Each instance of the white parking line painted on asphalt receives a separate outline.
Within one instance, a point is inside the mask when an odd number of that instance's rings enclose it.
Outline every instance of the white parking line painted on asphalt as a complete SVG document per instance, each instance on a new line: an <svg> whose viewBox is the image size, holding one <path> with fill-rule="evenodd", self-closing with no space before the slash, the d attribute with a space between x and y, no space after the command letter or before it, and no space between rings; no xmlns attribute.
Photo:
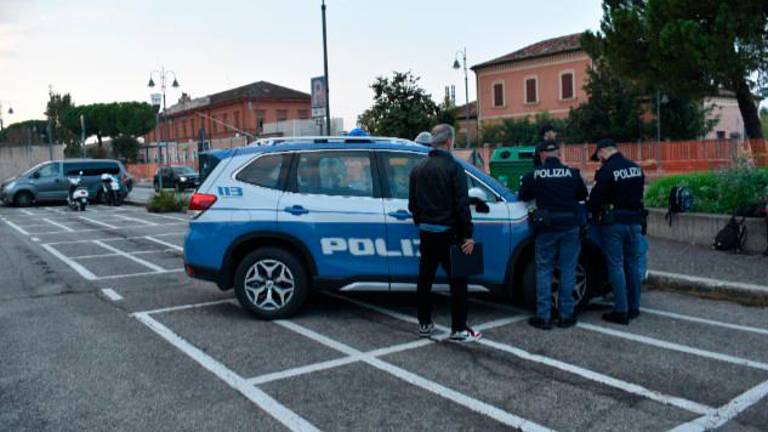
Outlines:
<svg viewBox="0 0 768 432"><path fill-rule="evenodd" d="M106 227L106 228L115 229L119 229L119 227L103 222L90 218L83 216L79 216L80 219L87 221L91 223Z"/></svg>
<svg viewBox="0 0 768 432"><path fill-rule="evenodd" d="M185 218L181 217L172 216L153 213L152 216L153 216L170 220L173 220L185 222L189 222L189 220Z"/></svg>
<svg viewBox="0 0 768 432"><path fill-rule="evenodd" d="M40 239L36 237L32 237L31 240L35 242L39 242L40 240Z"/></svg>
<svg viewBox="0 0 768 432"><path fill-rule="evenodd" d="M142 219L127 216L123 215L114 215L115 217L126 220L130 221L137 222L144 224L147 226L157 226L158 224L154 222L146 221Z"/></svg>
<svg viewBox="0 0 768 432"><path fill-rule="evenodd" d="M20 213L21 212L27 215L32 216L37 216L37 214L25 209L20 209Z"/></svg>
<svg viewBox="0 0 768 432"><path fill-rule="evenodd" d="M152 236L145 236L144 238L155 243L166 246L172 249L179 251L183 251L183 247L167 242L157 239Z"/></svg>
<svg viewBox="0 0 768 432"><path fill-rule="evenodd" d="M42 244L41 246L50 253L58 258L83 277L88 280L96 280L99 278L83 266L64 255L52 246L48 244Z"/></svg>
<svg viewBox="0 0 768 432"><path fill-rule="evenodd" d="M134 316L153 331L214 375L247 398L291 430L305 432L320 431L315 426L261 390L247 382L235 372L231 370L195 346L146 313L134 314Z"/></svg>
<svg viewBox="0 0 768 432"><path fill-rule="evenodd" d="M23 235L28 236L31 234L22 228L14 223L6 219L3 221L10 226L12 228Z"/></svg>
<svg viewBox="0 0 768 432"><path fill-rule="evenodd" d="M117 237L102 238L96 239L73 240L50 242L47 244L53 245L64 244L85 243L89 243L95 241L100 241L105 242L127 240L142 239L146 237L144 234L139 236ZM153 237L160 237L176 235L184 235L186 232L168 232L170 233L153 234ZM102 231L100 230L93 230L96 231ZM169 225L175 225L174 223Z"/></svg>
<svg viewBox="0 0 768 432"><path fill-rule="evenodd" d="M451 389L375 357L367 355L360 351L290 321L279 320L275 323L315 341L351 356L357 355L362 357L362 361L376 368L400 379L467 408L480 414L484 415L509 426L519 428L524 431L540 432L553 430L513 414L469 396Z"/></svg>
<svg viewBox="0 0 768 432"><path fill-rule="evenodd" d="M68 232L73 232L75 231L71 228L67 226L47 218L42 218L42 220L58 228L63 229Z"/></svg>
<svg viewBox="0 0 768 432"><path fill-rule="evenodd" d="M162 271L144 272L128 274L123 274L113 275L98 277L98 280L110 280L126 278L135 277L152 276L156 276L164 274L175 273L180 273L185 271L182 267L177 269L171 269Z"/></svg>
<svg viewBox="0 0 768 432"><path fill-rule="evenodd" d="M191 304L173 306L142 311L133 313L132 315L145 314L151 315L152 314L157 314L177 311L211 306L216 305L228 303L232 304L237 305L236 300L232 299L225 299L221 300Z"/></svg>
<svg viewBox="0 0 768 432"><path fill-rule="evenodd" d="M156 272L162 272L166 270L164 268L154 264L154 263L141 259L121 250L107 244L98 240L94 240L93 243L97 245L113 252L144 266L153 270Z"/></svg>
<svg viewBox="0 0 768 432"><path fill-rule="evenodd" d="M530 353L522 349L505 344L496 342L483 338L478 343L513 355L522 359L538 363L580 376L584 378L665 404L675 406L699 414L708 414L713 408L693 401L665 394L628 382L584 368L548 357ZM346 300L354 304L388 315L406 322L417 323L417 319L394 311L357 300L333 294L335 297ZM437 325L436 327L443 331L451 331L446 327Z"/></svg>
<svg viewBox="0 0 768 432"><path fill-rule="evenodd" d="M672 429L670 432L700 432L709 431L717 429L763 399L768 395L768 381L765 381L730 401L729 403L701 417Z"/></svg>
<svg viewBox="0 0 768 432"><path fill-rule="evenodd" d="M120 254L114 253L105 253L101 254L96 254L75 256L71 256L68 258L75 260L79 260L94 259L106 257L121 256ZM172 249L164 249L148 250L128 252L129 254L134 255L141 255L157 253L176 252L176 249Z"/></svg>
<svg viewBox="0 0 768 432"><path fill-rule="evenodd" d="M260 385L275 381L325 370L339 367L361 361L362 356L347 356L341 358L312 364L310 365L299 367L273 373L266 374L245 380L252 385Z"/></svg>
<svg viewBox="0 0 768 432"><path fill-rule="evenodd" d="M577 323L578 327L595 332L657 347L710 359L753 368L768 371L768 364L762 362L754 361L734 356L696 348L659 339L613 329L586 323Z"/></svg>
<svg viewBox="0 0 768 432"><path fill-rule="evenodd" d="M660 310L647 308L639 308L642 312L675 319L688 321L736 330L764 335L768 335L768 329L748 326L707 319Z"/></svg>
<svg viewBox="0 0 768 432"><path fill-rule="evenodd" d="M114 301L118 301L123 300L123 297L114 290L110 288L106 288L101 290L103 294L111 300Z"/></svg>

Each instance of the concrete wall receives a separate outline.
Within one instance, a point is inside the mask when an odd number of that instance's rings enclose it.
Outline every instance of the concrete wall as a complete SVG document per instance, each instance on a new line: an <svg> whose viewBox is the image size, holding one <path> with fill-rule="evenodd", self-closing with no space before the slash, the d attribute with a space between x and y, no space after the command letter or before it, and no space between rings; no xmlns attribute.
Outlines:
<svg viewBox="0 0 768 432"><path fill-rule="evenodd" d="M728 222L731 216L694 213L674 214L671 228L664 216L667 210L655 209L650 209L648 232L649 236L704 246L710 248L716 235ZM746 223L747 239L744 247L745 251L757 253L766 250L766 223L764 218L747 218Z"/></svg>
<svg viewBox="0 0 768 432"><path fill-rule="evenodd" d="M15 176L22 173L31 167L41 162L49 161L49 152L48 145L13 145L0 143L0 181ZM63 159L63 145L53 145L53 159Z"/></svg>

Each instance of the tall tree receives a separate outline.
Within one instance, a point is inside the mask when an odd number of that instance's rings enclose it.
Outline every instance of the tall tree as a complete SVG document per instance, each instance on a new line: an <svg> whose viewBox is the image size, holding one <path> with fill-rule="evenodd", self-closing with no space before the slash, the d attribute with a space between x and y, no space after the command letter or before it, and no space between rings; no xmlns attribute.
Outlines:
<svg viewBox="0 0 768 432"><path fill-rule="evenodd" d="M70 94L61 94L51 92L49 95L49 100L46 106L46 110L45 114L52 124L53 139L57 142L68 145L77 140L73 133L63 125L63 117L66 112L74 107Z"/></svg>
<svg viewBox="0 0 768 432"><path fill-rule="evenodd" d="M603 0L604 13L600 27L604 35L608 61L618 73L644 82L647 87L657 86L663 91L699 98L715 94L721 87L735 92L748 137L759 138L763 136L753 93L765 80L768 73L768 3L764 0Z"/></svg>
<svg viewBox="0 0 768 432"><path fill-rule="evenodd" d="M358 122L370 133L374 135L398 137L412 139L419 133L429 129L434 125L439 109L428 93L417 84L420 78L409 72L394 72L392 78L378 77L371 86L374 92L374 105L358 117Z"/></svg>

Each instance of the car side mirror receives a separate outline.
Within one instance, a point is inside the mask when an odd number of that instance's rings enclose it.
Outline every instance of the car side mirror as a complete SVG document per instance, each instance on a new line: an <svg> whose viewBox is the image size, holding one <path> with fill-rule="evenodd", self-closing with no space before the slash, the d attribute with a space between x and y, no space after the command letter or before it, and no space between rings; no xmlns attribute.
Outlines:
<svg viewBox="0 0 768 432"><path fill-rule="evenodd" d="M35 179L39 179L41 176L39 172L36 172L32 174L32 178Z"/></svg>
<svg viewBox="0 0 768 432"><path fill-rule="evenodd" d="M487 203L488 197L485 191L480 188L474 187L469 189L468 193L470 204L475 206L478 213L486 213L490 212L490 208Z"/></svg>

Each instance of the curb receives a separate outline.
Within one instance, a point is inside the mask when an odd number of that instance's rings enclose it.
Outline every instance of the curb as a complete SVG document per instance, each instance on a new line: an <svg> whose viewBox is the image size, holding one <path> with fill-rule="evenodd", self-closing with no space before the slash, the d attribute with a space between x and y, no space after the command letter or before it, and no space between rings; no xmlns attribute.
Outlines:
<svg viewBox="0 0 768 432"><path fill-rule="evenodd" d="M732 282L660 271L649 270L646 285L651 288L679 292L712 299L726 300L749 306L768 306L768 286L736 282Z"/></svg>

